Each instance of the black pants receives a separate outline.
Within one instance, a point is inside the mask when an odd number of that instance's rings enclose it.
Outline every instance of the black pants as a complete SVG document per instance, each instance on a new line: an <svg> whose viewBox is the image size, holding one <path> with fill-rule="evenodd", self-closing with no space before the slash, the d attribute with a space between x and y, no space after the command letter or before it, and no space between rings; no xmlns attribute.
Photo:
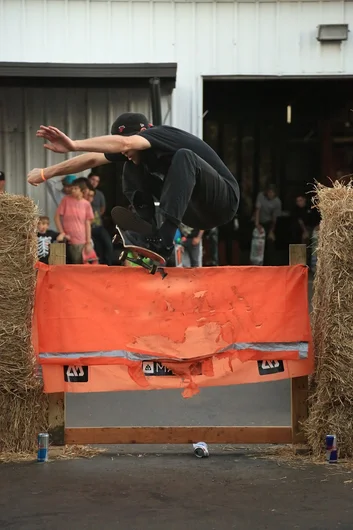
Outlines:
<svg viewBox="0 0 353 530"><path fill-rule="evenodd" d="M260 223L263 227L265 231L266 237L263 266L272 266L276 264L275 261L275 249L276 251L275 243L274 241L268 238L269 233L271 232L272 222L268 222L264 223Z"/></svg>
<svg viewBox="0 0 353 530"><path fill-rule="evenodd" d="M111 266L113 261L113 248L110 236L106 229L102 225L97 227L92 227L92 237L94 244L95 250L101 264Z"/></svg>
<svg viewBox="0 0 353 530"><path fill-rule="evenodd" d="M205 235L205 239L207 239L209 243L209 249L210 259L209 261L211 262L212 266L217 266L219 263L219 255L218 250L219 238L218 229L217 227L209 230Z"/></svg>
<svg viewBox="0 0 353 530"><path fill-rule="evenodd" d="M146 173L142 165L135 165L131 162L125 163L123 174L123 192L133 206L137 209L143 204L148 209L151 221L154 214L154 199L159 200L161 213L167 219L178 225L182 222L192 228L207 229L222 225L234 218L238 207L239 198L228 183L207 163L193 152L187 149L180 149L175 154L164 180L155 175Z"/></svg>

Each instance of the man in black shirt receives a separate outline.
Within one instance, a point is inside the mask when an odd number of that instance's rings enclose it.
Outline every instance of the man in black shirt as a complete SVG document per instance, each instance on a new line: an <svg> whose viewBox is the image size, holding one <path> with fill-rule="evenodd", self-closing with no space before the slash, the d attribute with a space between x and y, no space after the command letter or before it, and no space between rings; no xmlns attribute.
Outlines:
<svg viewBox="0 0 353 530"><path fill-rule="evenodd" d="M296 196L295 205L291 213L292 221L292 238L294 243L304 243L309 244L314 229L320 222L320 214L316 208L312 208L307 203L305 194Z"/></svg>
<svg viewBox="0 0 353 530"><path fill-rule="evenodd" d="M28 176L28 182L35 185L56 175L71 173L111 162L116 162L127 159L123 172L123 191L139 216L153 224L154 214L154 200L158 198L164 221L160 228L150 236L142 236L135 232L126 232L127 243L147 248L160 254L167 259L173 250L173 238L178 227L181 222L189 226L196 226L203 230L222 225L233 219L237 211L239 202L239 187L235 178L212 148L197 137L185 131L167 126L151 126L144 115L135 113L125 113L117 118L111 129L111 135L74 141L55 127L41 126L36 135L51 142L44 147L54 152L63 153L75 151L89 151L89 153L44 169L33 169Z"/></svg>

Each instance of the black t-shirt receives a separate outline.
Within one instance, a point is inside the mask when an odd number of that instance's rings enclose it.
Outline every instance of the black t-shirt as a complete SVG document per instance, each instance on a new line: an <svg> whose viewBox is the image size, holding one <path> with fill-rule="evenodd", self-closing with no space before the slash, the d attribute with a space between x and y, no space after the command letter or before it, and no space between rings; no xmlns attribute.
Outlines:
<svg viewBox="0 0 353 530"><path fill-rule="evenodd" d="M317 210L306 206L302 208L302 207L295 206L292 212L292 216L297 222L301 219L305 226L305 227L309 227L314 228L320 221L320 217Z"/></svg>
<svg viewBox="0 0 353 530"><path fill-rule="evenodd" d="M38 251L38 260L44 263L48 263L49 254L50 250L50 244L55 241L59 234L56 231L48 230L44 233L37 233Z"/></svg>
<svg viewBox="0 0 353 530"><path fill-rule="evenodd" d="M141 136L147 139L151 145L151 149L141 150L141 162L149 173L156 173L165 175L169 169L174 154L180 149L189 149L195 153L212 167L228 182L235 192L239 197L239 189L238 184L235 178L214 150L209 145L199 138L185 131L169 126L156 126L138 133ZM120 153L116 154L106 153L105 156L110 162L120 162L127 159Z"/></svg>

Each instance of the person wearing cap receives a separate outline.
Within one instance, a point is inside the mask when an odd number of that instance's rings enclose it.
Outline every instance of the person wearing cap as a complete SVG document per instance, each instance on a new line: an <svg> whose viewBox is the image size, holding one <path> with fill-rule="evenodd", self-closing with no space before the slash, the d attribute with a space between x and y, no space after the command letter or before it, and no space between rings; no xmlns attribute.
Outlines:
<svg viewBox="0 0 353 530"><path fill-rule="evenodd" d="M0 193L4 193L5 191L5 176L4 172L0 171Z"/></svg>
<svg viewBox="0 0 353 530"><path fill-rule="evenodd" d="M60 183L54 181L48 180L47 183L49 193L52 198L57 208L61 201L65 196L70 194L71 188L72 183L78 178L74 175L66 175L61 181ZM60 188L58 188L58 184L62 184Z"/></svg>
<svg viewBox="0 0 353 530"><path fill-rule="evenodd" d="M233 219L237 211L239 203L239 187L236 179L213 149L199 138L183 130L168 126L152 126L143 114L135 113L124 113L116 119L111 128L111 135L81 140L72 140L57 128L50 126L40 126L37 136L48 141L43 147L54 152L63 153L85 151L85 154L47 168L33 169L28 175L28 182L36 186L49 178L69 172L76 172L100 165L125 160L123 172L123 190L138 216L152 224L153 233L149 236L143 236L137 232L127 231L125 237L126 243L150 249L168 259L173 250L173 240L177 229L181 222L189 226L196 226L202 230L225 224ZM155 198L160 202L160 209L164 220L158 230L154 222L155 211L154 202Z"/></svg>
<svg viewBox="0 0 353 530"><path fill-rule="evenodd" d="M73 175L69 174L71 175L66 175L62 180L61 182L63 187L63 191L65 195L71 194L70 193L72 184L77 180L77 179L76 175Z"/></svg>

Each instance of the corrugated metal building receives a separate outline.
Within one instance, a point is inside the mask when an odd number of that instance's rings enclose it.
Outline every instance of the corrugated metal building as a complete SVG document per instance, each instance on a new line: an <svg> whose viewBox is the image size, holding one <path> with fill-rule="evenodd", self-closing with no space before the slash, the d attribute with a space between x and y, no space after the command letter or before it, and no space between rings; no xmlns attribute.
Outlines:
<svg viewBox="0 0 353 530"><path fill-rule="evenodd" d="M128 110L150 114L150 94L148 88L84 88L30 87L26 86L18 87L0 87L0 165L6 176L6 190L10 193L29 194L39 203L40 209L53 219L56 206L45 186L34 187L27 184L26 176L29 170L35 167L45 167L62 161L65 157L42 148L44 143L37 138L35 132L41 124L54 124L75 138L104 135L110 133L110 125L119 114ZM171 97L165 94L162 98L162 114L164 123L170 123ZM62 177L55 179L59 182Z"/></svg>
<svg viewBox="0 0 353 530"><path fill-rule="evenodd" d="M43 151L41 144L35 137L35 130L41 122L51 123L78 137L88 134L106 134L113 116L128 108L150 113L148 87L120 85L108 86L112 76L119 80L120 73L113 74L114 66L141 64L152 68L154 64L177 65L176 86L170 98L171 89L164 91L163 114L166 121L201 136L203 132L203 79L245 76L336 76L353 75L353 38L340 43L327 43L323 46L316 38L318 25L328 23L353 23L353 2L341 1L208 1L32 0L0 0L0 167L7 172L9 192L28 193L39 200L43 209L53 209L41 189L26 189L25 175L29 169L61 158ZM42 83L46 73L41 72L41 86L33 86L33 77L39 73L24 63L72 64L76 71L72 78L89 76L80 71L80 65L90 65L89 77L101 80L93 87L70 87L70 83L59 85ZM98 65L111 65L112 69L101 78Z"/></svg>

